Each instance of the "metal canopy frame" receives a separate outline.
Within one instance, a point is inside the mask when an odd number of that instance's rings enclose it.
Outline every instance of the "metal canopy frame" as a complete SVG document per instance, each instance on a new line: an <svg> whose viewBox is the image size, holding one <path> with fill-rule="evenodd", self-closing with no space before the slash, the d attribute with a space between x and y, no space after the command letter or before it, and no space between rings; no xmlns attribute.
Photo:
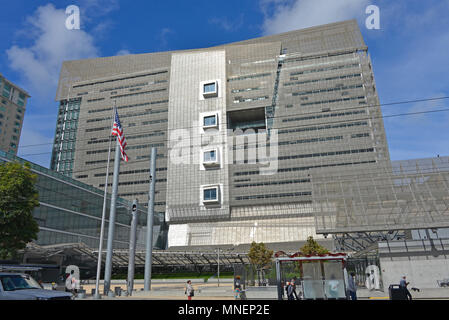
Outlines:
<svg viewBox="0 0 449 320"><path fill-rule="evenodd" d="M348 249L355 251L365 250L379 241L404 240L408 230L444 228L449 228L449 157L439 157L434 158L394 161L380 161L370 166L363 166L353 165L349 168L312 170L313 202L316 229L316 233L327 235L331 234L336 241L338 250Z"/></svg>
<svg viewBox="0 0 449 320"><path fill-rule="evenodd" d="M219 260L217 252L213 251L205 252L174 251L168 250L153 250L152 259L153 257L153 266L176 267L180 267L192 265L197 269L206 266L212 266L220 264L220 266L231 266L235 264L250 264L249 259L246 253L228 252L224 250L220 251ZM40 246L34 243L29 243L23 253L36 258L49 258L62 255L71 256L81 256L91 262L96 262L98 258L98 250L90 248L82 243L72 243L44 246ZM126 249L113 249L112 262L114 268L118 268L127 267L129 262L129 251ZM135 267L143 267L145 263L145 256L146 254L144 250L136 251ZM103 255L103 262L105 259L105 255Z"/></svg>

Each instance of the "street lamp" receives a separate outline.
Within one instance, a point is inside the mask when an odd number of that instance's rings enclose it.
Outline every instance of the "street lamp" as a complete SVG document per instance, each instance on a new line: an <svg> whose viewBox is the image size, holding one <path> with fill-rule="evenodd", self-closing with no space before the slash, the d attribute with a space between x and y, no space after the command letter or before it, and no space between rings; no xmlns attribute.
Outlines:
<svg viewBox="0 0 449 320"><path fill-rule="evenodd" d="M220 269L220 247L218 247L217 252L218 257L217 260L217 285L219 288L220 281L219 283ZM230 251L231 251L235 249L233 248L229 249L227 250Z"/></svg>

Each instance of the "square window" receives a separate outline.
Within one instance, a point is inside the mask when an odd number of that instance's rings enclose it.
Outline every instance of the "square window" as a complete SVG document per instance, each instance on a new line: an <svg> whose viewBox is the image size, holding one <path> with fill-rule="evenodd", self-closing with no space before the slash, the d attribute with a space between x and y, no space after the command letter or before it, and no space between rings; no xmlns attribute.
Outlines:
<svg viewBox="0 0 449 320"><path fill-rule="evenodd" d="M203 119L203 127L216 127L217 125L217 115L212 115L210 116L205 116Z"/></svg>
<svg viewBox="0 0 449 320"><path fill-rule="evenodd" d="M213 93L217 92L216 91L216 84L215 82L213 83L204 84L203 92L206 94Z"/></svg>
<svg viewBox="0 0 449 320"><path fill-rule="evenodd" d="M203 202L208 203L214 203L218 202L218 187L214 187L210 188L207 188L203 189Z"/></svg>
<svg viewBox="0 0 449 320"><path fill-rule="evenodd" d="M204 167L215 167L220 165L219 157L219 153L217 148L213 149L211 149L204 151L203 152L203 161L202 163Z"/></svg>
<svg viewBox="0 0 449 320"><path fill-rule="evenodd" d="M206 206L211 205L215 205L220 204L220 197L221 199L220 192L220 186L217 184L213 185L207 185L201 186L201 196L200 194L202 204Z"/></svg>
<svg viewBox="0 0 449 320"><path fill-rule="evenodd" d="M215 150L210 150L212 151L208 151L204 152L204 156L203 158L204 162L215 162L217 161L217 157L216 152Z"/></svg>
<svg viewBox="0 0 449 320"><path fill-rule="evenodd" d="M201 87L201 93L204 98L214 97L218 96L218 81L203 81L205 82L201 82L200 89Z"/></svg>

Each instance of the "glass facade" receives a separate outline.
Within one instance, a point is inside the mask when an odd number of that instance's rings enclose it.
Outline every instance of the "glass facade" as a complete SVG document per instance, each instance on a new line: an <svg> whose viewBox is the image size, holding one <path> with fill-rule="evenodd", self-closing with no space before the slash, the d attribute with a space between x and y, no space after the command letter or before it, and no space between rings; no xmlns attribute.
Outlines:
<svg viewBox="0 0 449 320"><path fill-rule="evenodd" d="M40 206L34 209L33 215L39 225L40 229L36 243L40 245L48 245L66 243L83 243L92 248L98 248L104 195L104 191L95 188L35 164L31 163L31 170L38 175L36 186L39 193ZM130 210L131 202L123 199L119 198L117 205L116 222L113 249L128 249L131 218ZM164 220L163 216L156 215L154 221L154 248L165 249L166 235ZM139 215L138 226L138 248L144 248L145 230L147 213L144 208L138 210ZM0 150L0 163L14 161L25 163L26 161ZM108 194L107 200L106 217L109 217L110 195ZM108 220L105 222L105 237L104 248L107 241Z"/></svg>
<svg viewBox="0 0 449 320"><path fill-rule="evenodd" d="M80 111L81 98L76 98L78 99L62 100L60 103L53 149L51 163L51 169L71 177L73 172L73 165L75 152L76 132L78 127L79 109Z"/></svg>

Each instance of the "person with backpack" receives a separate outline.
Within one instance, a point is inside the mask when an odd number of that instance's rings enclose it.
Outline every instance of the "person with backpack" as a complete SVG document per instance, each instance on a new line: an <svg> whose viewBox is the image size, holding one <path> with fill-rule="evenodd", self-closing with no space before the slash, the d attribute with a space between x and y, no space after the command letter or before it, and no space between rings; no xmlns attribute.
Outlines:
<svg viewBox="0 0 449 320"><path fill-rule="evenodd" d="M295 294L296 296L295 288L293 280L292 282L288 283L287 290L287 294L288 300L295 300Z"/></svg>

